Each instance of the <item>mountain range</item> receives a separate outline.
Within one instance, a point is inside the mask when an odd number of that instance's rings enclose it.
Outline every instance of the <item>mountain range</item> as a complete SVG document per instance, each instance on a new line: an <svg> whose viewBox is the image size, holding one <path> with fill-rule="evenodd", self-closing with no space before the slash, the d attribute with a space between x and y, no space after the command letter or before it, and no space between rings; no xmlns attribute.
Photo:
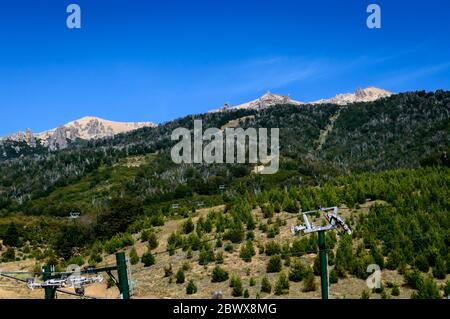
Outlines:
<svg viewBox="0 0 450 319"><path fill-rule="evenodd" d="M297 212L313 210L318 207L339 207L339 214L353 231L352 235L335 237L333 231L326 234L330 260L330 278L337 277L339 282L332 285L333 298L358 297L366 290L367 266L375 262L402 291L391 296L408 298L413 292L407 284L412 274L423 271L418 280L434 277L438 298L440 286L450 279L448 233L450 222L448 199L450 195L450 91L438 90L434 92L421 91L400 93L373 101L343 105L322 103L304 105L278 104L274 107L233 109L229 111L188 115L151 127L145 127L107 138L89 140L77 139L62 149L51 152L38 141L34 148L23 142L4 141L0 147L0 264L12 270L30 271L43 263L63 266L76 263L101 267L110 262L117 251L124 251L137 262L130 262L139 297L182 298L186 296L171 269L179 269L200 288L197 297L208 297L219 288L232 297L228 280L218 284L212 280L216 267L241 278L252 297L262 292L258 283L252 286L249 277L266 278L275 286L283 271L291 274L298 271L298 261L312 275L317 267L317 236L292 236L290 229L298 224ZM171 150L177 142L170 140L173 130L180 127L194 130L194 119L202 119L204 129L219 127L259 128L279 127L280 167L275 175L260 175L252 163L216 164L175 164L171 158ZM304 277L300 282L290 280L290 290L283 296L291 298L317 298L320 293L312 291L307 294L302 287L306 282ZM95 136L94 131L80 129L92 121L88 119L70 127L78 128L78 136ZM279 260L280 274L267 271L275 257ZM279 96L267 94L262 102L275 103ZM361 90L354 99L374 99ZM283 256L294 256L289 267L282 260ZM80 212L79 220L68 220L72 212ZM155 267L146 264L150 255ZM35 137L30 131L25 134L28 138ZM348 96L341 97L343 104Z"/></svg>
<svg viewBox="0 0 450 319"><path fill-rule="evenodd" d="M5 141L16 142L24 142L30 147L35 148L39 142L42 146L52 150L63 149L67 147L70 142L78 139L87 140L91 140L112 137L118 134L128 132L145 127L153 127L158 126L154 123L150 122L116 122L92 116L87 116L82 118L43 132L37 133L33 133L29 128L24 132L18 132L0 139L0 143ZM230 110L258 110L277 105L283 105L287 104L299 106L309 104L328 104L345 105L358 102L370 102L381 98L390 97L393 93L385 90L373 87L369 87L364 89L359 89L352 93L339 94L332 98L305 103L292 99L287 95L281 95L268 92L259 98L243 104L232 106L225 104L223 108L210 111L210 112L218 112Z"/></svg>
<svg viewBox="0 0 450 319"><path fill-rule="evenodd" d="M49 147L51 150L67 148L68 142L78 139L88 140L112 137L120 133L124 133L144 127L155 127L156 124L149 122L115 122L92 116L87 116L82 118L40 133L33 133L29 128L24 132L20 132L7 136L2 140L6 140L20 142L25 142L30 146L35 147L38 140L44 146Z"/></svg>
<svg viewBox="0 0 450 319"><path fill-rule="evenodd" d="M303 102L292 99L287 95L281 95L268 92L259 98L236 106L231 106L227 103L221 108L210 111L211 112L226 111L232 109L262 109L276 105L290 104L293 105L318 104L331 104L344 105L361 102L370 102L393 95L393 93L386 90L374 87L363 88L358 89L353 93L338 94L331 98L308 102Z"/></svg>

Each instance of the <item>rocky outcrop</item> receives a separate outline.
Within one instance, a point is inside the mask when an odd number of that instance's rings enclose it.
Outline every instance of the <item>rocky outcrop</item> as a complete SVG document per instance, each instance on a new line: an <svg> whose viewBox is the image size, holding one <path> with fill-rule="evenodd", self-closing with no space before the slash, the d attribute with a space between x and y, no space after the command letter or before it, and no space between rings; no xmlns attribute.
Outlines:
<svg viewBox="0 0 450 319"><path fill-rule="evenodd" d="M77 120L58 127L58 128L35 134L28 130L25 132L19 132L3 138L3 140L22 141L33 147L36 145L36 141L39 140L43 146L48 146L50 150L62 149L67 147L70 141L78 139L90 140L111 137L117 134L124 133L144 127L152 127L157 126L153 123L149 122L115 122L102 119L97 117L88 116Z"/></svg>
<svg viewBox="0 0 450 319"><path fill-rule="evenodd" d="M328 103L332 104L345 105L358 102L369 102L377 100L383 98L391 96L393 93L385 90L374 87L369 87L365 89L358 89L353 93L338 94L334 97L329 99L322 99L311 103L314 104L324 104Z"/></svg>

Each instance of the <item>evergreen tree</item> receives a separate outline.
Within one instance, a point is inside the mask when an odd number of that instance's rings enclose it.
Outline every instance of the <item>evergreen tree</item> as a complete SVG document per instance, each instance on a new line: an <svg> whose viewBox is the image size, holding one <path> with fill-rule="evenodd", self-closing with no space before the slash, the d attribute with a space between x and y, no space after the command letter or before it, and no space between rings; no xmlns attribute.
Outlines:
<svg viewBox="0 0 450 319"><path fill-rule="evenodd" d="M197 293L197 287L194 282L193 280L190 280L186 288L186 292L189 296L190 295Z"/></svg>
<svg viewBox="0 0 450 319"><path fill-rule="evenodd" d="M229 276L227 271L222 268L218 266L217 266L213 269L212 276L212 281L213 283L222 282L228 280Z"/></svg>
<svg viewBox="0 0 450 319"><path fill-rule="evenodd" d="M15 223L10 223L3 237L3 244L12 247L18 247L19 245L20 240L19 233L17 226L16 227Z"/></svg>
<svg viewBox="0 0 450 319"><path fill-rule="evenodd" d="M151 232L148 236L148 246L150 250L153 250L157 248L158 247L158 243L157 236L154 232Z"/></svg>
<svg viewBox="0 0 450 319"><path fill-rule="evenodd" d="M134 246L133 247L132 249L131 249L129 257L130 257L130 261L131 265L135 265L139 263L139 259L140 260L136 250Z"/></svg>
<svg viewBox="0 0 450 319"><path fill-rule="evenodd" d="M241 280L239 277L235 277L232 283L232 296L234 297L238 297L242 296L243 292L243 289Z"/></svg>
<svg viewBox="0 0 450 319"><path fill-rule="evenodd" d="M335 269L332 269L330 272L329 276L330 284L334 284L338 283L338 275Z"/></svg>
<svg viewBox="0 0 450 319"><path fill-rule="evenodd" d="M247 241L245 245L241 245L240 256L244 261L249 262L250 262L252 258L255 254L255 250L251 241Z"/></svg>
<svg viewBox="0 0 450 319"><path fill-rule="evenodd" d="M154 265L155 263L155 259L154 255L150 252L145 252L141 258L141 260L144 265L144 267L148 267Z"/></svg>
<svg viewBox="0 0 450 319"><path fill-rule="evenodd" d="M269 293L270 295L272 288L269 279L267 277L263 277L261 284L261 292L265 293Z"/></svg>
<svg viewBox="0 0 450 319"><path fill-rule="evenodd" d="M183 269L179 269L176 274L176 283L179 284L183 284L185 281L185 275Z"/></svg>
<svg viewBox="0 0 450 319"><path fill-rule="evenodd" d="M307 267L303 264L301 260L296 260L298 261L293 262L290 268L289 275L289 280L294 282L298 282L302 281L307 271Z"/></svg>
<svg viewBox="0 0 450 319"><path fill-rule="evenodd" d="M288 294L289 292L289 282L287 276L283 273L285 272L281 272L276 283L275 288L275 292L274 290L275 295L279 295Z"/></svg>
<svg viewBox="0 0 450 319"><path fill-rule="evenodd" d="M439 279L445 279L446 277L446 267L444 259L440 256L436 259L435 266L433 269L433 274L434 278Z"/></svg>
<svg viewBox="0 0 450 319"><path fill-rule="evenodd" d="M280 256L279 255L275 255L270 258L268 262L267 267L266 269L267 273L273 273L280 272L282 268L282 260Z"/></svg>
<svg viewBox="0 0 450 319"><path fill-rule="evenodd" d="M316 280L313 272L310 268L306 273L303 282L303 290L304 292L315 291L317 288Z"/></svg>
<svg viewBox="0 0 450 319"><path fill-rule="evenodd" d="M439 299L441 298L438 286L431 276L428 276L428 277L424 279L423 284L418 287L418 291L412 294L411 298L414 299Z"/></svg>
<svg viewBox="0 0 450 319"><path fill-rule="evenodd" d="M188 234L194 231L195 227L193 222L191 218L187 218L189 219L183 224L183 232L186 234Z"/></svg>

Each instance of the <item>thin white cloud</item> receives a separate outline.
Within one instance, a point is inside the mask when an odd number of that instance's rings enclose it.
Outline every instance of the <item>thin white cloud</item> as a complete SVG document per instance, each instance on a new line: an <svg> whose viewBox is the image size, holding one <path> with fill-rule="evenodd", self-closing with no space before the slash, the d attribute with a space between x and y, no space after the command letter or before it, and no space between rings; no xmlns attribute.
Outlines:
<svg viewBox="0 0 450 319"><path fill-rule="evenodd" d="M438 74L449 69L450 67L450 62L447 62L439 64L426 66L414 69L410 69L398 71L390 76L386 76L389 78L386 80L381 81L376 85L385 87L402 85L409 84L413 82L432 75Z"/></svg>

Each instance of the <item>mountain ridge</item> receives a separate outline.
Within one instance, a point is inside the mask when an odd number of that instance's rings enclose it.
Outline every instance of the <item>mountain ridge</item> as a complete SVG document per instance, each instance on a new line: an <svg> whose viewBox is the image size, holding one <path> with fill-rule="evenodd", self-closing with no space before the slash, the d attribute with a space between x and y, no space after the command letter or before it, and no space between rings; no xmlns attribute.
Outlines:
<svg viewBox="0 0 450 319"><path fill-rule="evenodd" d="M309 104L330 104L345 105L360 102L370 102L393 95L394 93L383 89L371 86L366 88L358 88L354 93L340 93L331 98L308 102L304 102L292 99L289 95L274 94L269 91L260 97L251 101L233 106L226 102L222 108L211 110L210 113L230 110L243 109L252 109L259 110L276 105L287 104L297 105L299 106Z"/></svg>
<svg viewBox="0 0 450 319"><path fill-rule="evenodd" d="M29 129L12 134L0 139L0 142L5 141L25 142L33 148L39 140L43 146L48 146L51 150L60 149L67 147L69 141L80 139L88 140L112 137L118 134L128 132L145 127L155 127L157 124L150 122L119 122L107 120L99 117L91 116L86 116L81 118L42 132L34 133Z"/></svg>

